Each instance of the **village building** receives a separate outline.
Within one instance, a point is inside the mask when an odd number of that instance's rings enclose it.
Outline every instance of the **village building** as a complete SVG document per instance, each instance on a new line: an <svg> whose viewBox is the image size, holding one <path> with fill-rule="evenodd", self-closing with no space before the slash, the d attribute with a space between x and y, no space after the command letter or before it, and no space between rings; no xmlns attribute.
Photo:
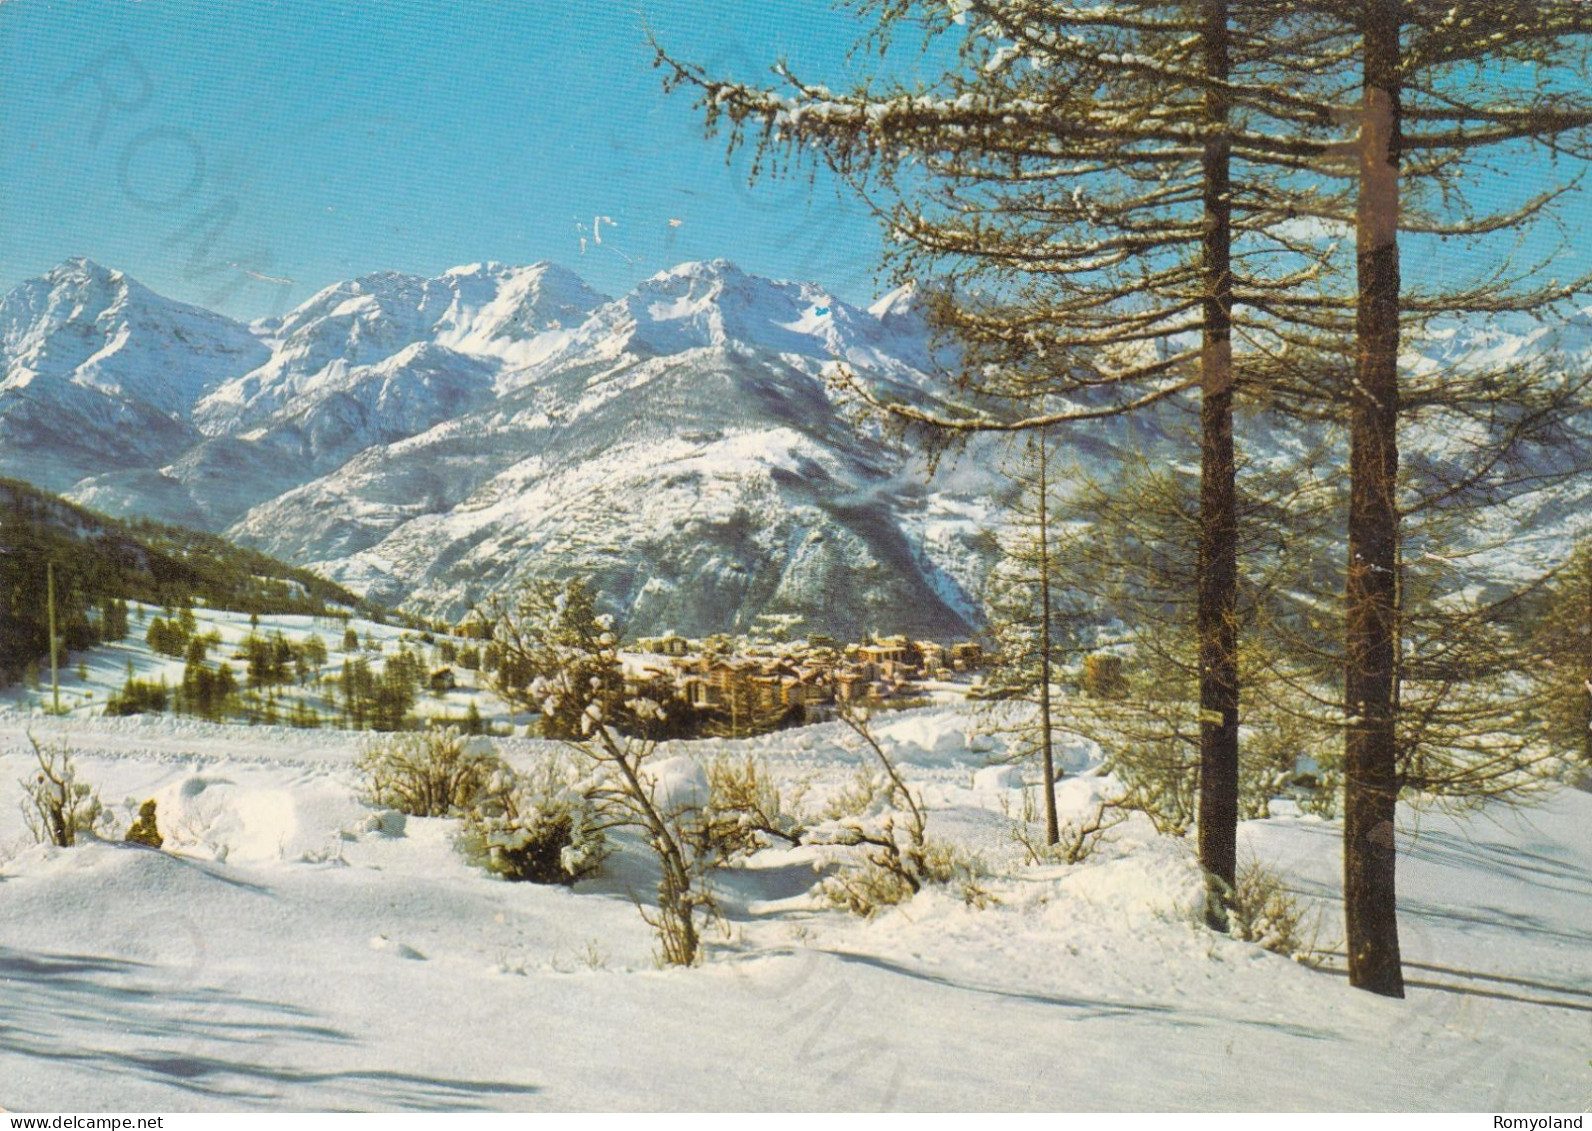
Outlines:
<svg viewBox="0 0 1592 1131"><path fill-rule="evenodd" d="M658 655L677 657L686 656L697 650L694 642L671 632L658 637L644 638L638 641L638 647L640 651Z"/></svg>

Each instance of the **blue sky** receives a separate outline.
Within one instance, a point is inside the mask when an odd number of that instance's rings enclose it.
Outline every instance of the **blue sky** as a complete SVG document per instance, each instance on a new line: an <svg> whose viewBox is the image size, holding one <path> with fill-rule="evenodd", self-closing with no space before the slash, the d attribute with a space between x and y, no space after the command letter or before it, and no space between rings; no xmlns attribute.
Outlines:
<svg viewBox="0 0 1592 1131"><path fill-rule="evenodd" d="M213 5L181 0L10 0L0 6L0 289L79 254L125 269L158 291L246 318L281 312L333 281L384 268L430 274L476 260L563 262L609 294L682 260L725 256L760 274L818 279L849 299L876 294L877 231L873 220L821 178L746 184L745 162L726 168L722 143L705 141L687 95L665 95L644 40L644 27L715 70L758 79L781 53L807 69L844 80L856 27L822 0L599 0L577 5L548 0L353 2L345 0L249 0ZM600 246L590 236L597 216L607 217Z"/></svg>
<svg viewBox="0 0 1592 1131"><path fill-rule="evenodd" d="M882 291L876 222L822 174L747 185L745 160L727 168L722 141L705 141L688 94L665 95L644 39L645 29L715 73L761 81L771 60L786 55L801 72L843 88L857 73L847 55L861 28L822 0L231 0L0 0L0 290L79 253L126 270L163 293L246 318L283 312L331 282L384 268L431 274L465 262L558 260L610 295L682 260L725 256L760 274L819 281L854 302ZM1563 276L1591 268L1592 205L1583 191L1560 210L1569 231L1543 228L1526 239L1526 259L1563 255ZM1503 157L1474 195L1479 206L1507 207L1559 174ZM1484 269L1489 251L1415 247L1405 256L1407 280Z"/></svg>

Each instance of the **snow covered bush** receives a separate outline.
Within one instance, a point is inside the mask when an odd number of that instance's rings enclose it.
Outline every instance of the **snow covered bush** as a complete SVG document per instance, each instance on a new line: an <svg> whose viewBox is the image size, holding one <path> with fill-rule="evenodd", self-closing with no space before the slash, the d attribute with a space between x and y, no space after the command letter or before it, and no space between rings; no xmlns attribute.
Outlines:
<svg viewBox="0 0 1592 1131"><path fill-rule="evenodd" d="M562 740L576 755L585 780L579 794L590 807L589 824L572 813L571 837L582 828L636 830L659 868L657 912L641 911L657 932L664 965L692 965L700 958L702 925L718 914L708 882L712 868L778 840L796 844L800 834L763 770L755 761L722 759L705 769L690 758L656 758L659 740L672 729L665 705L643 694L628 697L612 618L597 612L599 597L583 579L527 580L513 601L496 600L484 615L501 658L493 686L509 703L539 712L542 735ZM528 849L564 835L560 817L531 805L538 817L517 828ZM551 859L551 848L539 848L538 869Z"/></svg>
<svg viewBox="0 0 1592 1131"><path fill-rule="evenodd" d="M868 919L888 908L908 901L928 885L956 886L967 905L981 909L996 901L982 884L987 871L978 859L961 852L948 842L929 839L917 853L878 851L878 842L857 861L848 861L821 883L818 893L834 906Z"/></svg>
<svg viewBox="0 0 1592 1131"><path fill-rule="evenodd" d="M693 760L683 757L653 761L656 745L651 740L623 735L604 720L593 717L588 740L577 745L593 768L592 785L587 794L596 807L599 821L607 827L636 828L660 867L656 915L640 909L644 920L657 932L662 965L694 965L700 958L702 924L717 918L718 910L708 883L708 873L722 860L703 831L712 791L707 776ZM633 701L629 709L644 713L645 705Z"/></svg>
<svg viewBox="0 0 1592 1131"><path fill-rule="evenodd" d="M592 711L629 733L636 733L635 717L624 708L624 679L610 618L597 612L598 594L581 578L563 580L527 579L513 601L496 597L482 614L484 624L490 624L489 654L497 657L495 664L483 659L493 691L517 708L537 712L542 737L578 742L592 734Z"/></svg>
<svg viewBox="0 0 1592 1131"><path fill-rule="evenodd" d="M667 763L654 760L656 724L665 718L661 704L645 697L626 698L617 637L611 618L597 612L598 596L583 579L560 581L527 579L514 601L495 601L484 616L501 657L493 688L510 703L539 711L543 736L561 739L576 753L588 780L582 794L593 806L595 828L635 828L660 868L657 913L641 912L658 933L663 964L692 965L700 956L701 916L715 914L705 875L715 862L704 856L693 834L711 790L697 768L686 783L678 774L662 773Z"/></svg>
<svg viewBox="0 0 1592 1131"><path fill-rule="evenodd" d="M818 890L820 895L833 906L865 918L870 918L889 907L909 901L919 889L912 886L901 871L887 867L870 857L859 864L849 864L824 879Z"/></svg>
<svg viewBox="0 0 1592 1131"><path fill-rule="evenodd" d="M70 748L62 742L42 744L29 732L28 737L39 767L33 776L19 781L25 793L22 807L27 826L36 843L49 843L63 848L74 846L79 833L93 834L110 819L93 787L77 780L77 772Z"/></svg>
<svg viewBox="0 0 1592 1131"><path fill-rule="evenodd" d="M501 765L490 741L479 737L466 737L450 726L421 732L398 732L370 738L363 743L358 767L366 781L366 801L379 808L391 808L416 817L447 817L469 811Z"/></svg>
<svg viewBox="0 0 1592 1131"><path fill-rule="evenodd" d="M1302 809L1326 820L1336 820L1339 816L1340 801L1343 795L1343 775L1341 769L1331 763L1318 765L1315 773L1295 780L1295 795Z"/></svg>
<svg viewBox="0 0 1592 1131"><path fill-rule="evenodd" d="M509 881L568 885L597 873L608 853L606 838L590 803L579 789L578 774L567 758L554 756L528 774L517 774L503 766L467 813L458 846L468 860Z"/></svg>
<svg viewBox="0 0 1592 1131"><path fill-rule="evenodd" d="M159 833L156 816L157 804L152 798L143 802L139 808L137 817L127 831L124 839L128 842L158 849L164 844L164 837Z"/></svg>
<svg viewBox="0 0 1592 1131"><path fill-rule="evenodd" d="M1194 824L1197 811L1198 750L1176 735L1146 737L1113 750L1106 766L1124 783L1125 791L1116 803L1125 810L1136 810L1148 816L1160 834L1183 837Z"/></svg>
<svg viewBox="0 0 1592 1131"><path fill-rule="evenodd" d="M1330 819L1336 815L1336 796L1342 784L1337 769L1341 741L1332 725L1309 716L1306 705L1283 702L1274 690L1273 701L1257 704L1258 721L1245 724L1242 734L1239 788L1240 820L1263 819L1269 815L1272 800L1287 797L1298 801L1301 807Z"/></svg>
<svg viewBox="0 0 1592 1131"><path fill-rule="evenodd" d="M1057 842L1051 845L1033 833L1033 825L1037 817L1031 794L1025 791L1023 813L1013 823L1012 836L1014 841L1024 848L1029 863L1037 865L1048 864L1076 865L1085 861L1104 843L1108 832L1128 819L1128 814L1110 801L1097 802L1091 813L1063 821L1059 824Z"/></svg>

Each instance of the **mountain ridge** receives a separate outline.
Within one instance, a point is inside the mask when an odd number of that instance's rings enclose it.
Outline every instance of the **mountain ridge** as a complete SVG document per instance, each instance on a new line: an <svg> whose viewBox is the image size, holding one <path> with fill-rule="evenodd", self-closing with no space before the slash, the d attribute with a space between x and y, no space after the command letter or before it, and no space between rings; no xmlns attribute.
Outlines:
<svg viewBox="0 0 1592 1131"><path fill-rule="evenodd" d="M609 299L557 264L468 263L433 277L380 271L325 287L283 317L246 326L158 296L121 273L75 259L0 299L0 472L27 478L111 514L137 514L210 530L322 572L383 602L455 617L527 574L592 574L629 631L743 631L768 613L797 618L811 631L899 630L953 636L977 627L996 513L1012 486L998 473L1000 439L976 439L971 457L936 465L854 419L827 378L843 362L864 382L916 396L936 387L946 355L927 324L925 293L909 284L859 308L814 283L765 280L721 259L680 263ZM1429 372L1454 364L1554 364L1569 377L1592 362L1592 310L1554 325L1517 328L1458 323L1435 334L1407 364ZM1103 475L1129 456L1181 463L1179 407L1164 404L1156 413L1097 423L1067 435L1072 458ZM1523 498L1509 552L1541 564L1587 530L1577 487ZM1256 422L1245 444L1258 466L1288 458L1287 441ZM1411 445L1411 468L1451 457L1452 436Z"/></svg>
<svg viewBox="0 0 1592 1131"><path fill-rule="evenodd" d="M65 492L110 513L143 514L209 528L428 613L457 614L527 572L592 572L635 631L745 629L767 611L807 618L814 632L874 623L948 634L968 631L978 602L907 533L924 494L901 477L902 454L843 421L824 384L824 369L840 359L885 381L918 381L911 293L901 292L884 316L844 303L816 284L764 280L723 259L678 264L611 300L557 264L469 264L432 277L381 271L324 288L282 318L228 329L256 344L224 371L206 371L169 416L170 442L114 461L64 460ZM69 289L124 275L93 266L46 275L58 308L75 305ZM173 322L189 316L183 304L171 303Z"/></svg>

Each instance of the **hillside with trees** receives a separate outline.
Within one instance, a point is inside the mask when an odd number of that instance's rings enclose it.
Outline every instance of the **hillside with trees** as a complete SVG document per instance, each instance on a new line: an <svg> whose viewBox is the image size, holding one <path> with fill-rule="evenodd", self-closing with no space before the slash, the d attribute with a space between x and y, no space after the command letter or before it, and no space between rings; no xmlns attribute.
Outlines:
<svg viewBox="0 0 1592 1131"><path fill-rule="evenodd" d="M0 478L0 686L17 680L29 666L48 659L49 644L47 575L53 568L58 636L65 653L80 651L101 641L126 636L126 606L129 601L170 608L202 604L211 608L258 614L323 614L333 607L354 608L362 603L354 594L303 569L290 566L260 552L235 547L220 537L145 520L126 522L106 517L21 482Z"/></svg>

